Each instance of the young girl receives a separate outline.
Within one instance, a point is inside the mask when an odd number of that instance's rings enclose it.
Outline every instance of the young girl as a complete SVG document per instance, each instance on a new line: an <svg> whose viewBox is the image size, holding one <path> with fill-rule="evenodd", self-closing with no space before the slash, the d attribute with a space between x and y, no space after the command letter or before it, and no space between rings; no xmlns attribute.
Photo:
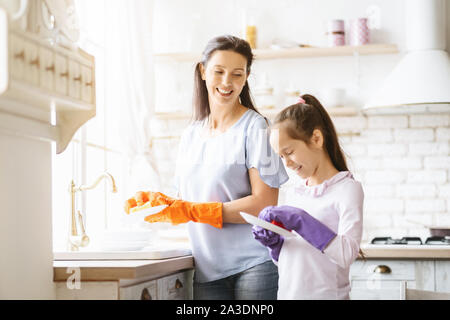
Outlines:
<svg viewBox="0 0 450 320"><path fill-rule="evenodd" d="M259 218L282 226L287 229L296 231L300 236L285 238L273 232L254 226L253 231L254 237L269 249L273 260L278 264L279 276L278 299L349 299L350 286L349 277L350 264L357 258L362 234L363 204L364 194L360 183L356 181L348 170L344 156L339 144L334 126L329 116L319 101L311 95L303 95L297 104L288 107L278 114L271 128L270 145L286 161L286 165L303 179L301 184L295 189L299 207L285 206L268 206L260 212Z"/></svg>

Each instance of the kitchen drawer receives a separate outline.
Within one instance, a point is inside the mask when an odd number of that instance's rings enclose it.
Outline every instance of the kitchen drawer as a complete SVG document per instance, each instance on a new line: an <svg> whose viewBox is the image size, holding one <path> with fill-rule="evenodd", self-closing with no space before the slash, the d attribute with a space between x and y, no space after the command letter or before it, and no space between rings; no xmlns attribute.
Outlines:
<svg viewBox="0 0 450 320"><path fill-rule="evenodd" d="M69 96L75 99L80 99L81 93L81 74L80 65L77 61L69 60L68 65L68 80Z"/></svg>
<svg viewBox="0 0 450 320"><path fill-rule="evenodd" d="M10 73L12 78L17 80L21 80L24 78L25 70L25 42L20 38L12 34L9 38L9 65Z"/></svg>
<svg viewBox="0 0 450 320"><path fill-rule="evenodd" d="M190 294L190 288L192 285L192 279L188 278L193 274L190 272L183 272L162 278L158 280L158 295L160 300L182 300L191 299Z"/></svg>
<svg viewBox="0 0 450 320"><path fill-rule="evenodd" d="M153 281L148 281L140 284L127 287L121 287L119 290L119 300L158 300L157 280L151 280Z"/></svg>
<svg viewBox="0 0 450 320"><path fill-rule="evenodd" d="M24 79L24 80L30 84L34 86L39 86L40 74L40 64L39 49L38 45L29 41L24 41L25 55Z"/></svg>
<svg viewBox="0 0 450 320"><path fill-rule="evenodd" d="M399 300L401 296L402 287L401 285L403 281L388 281L354 280L350 283L352 288L350 294L350 300ZM415 281L408 281L406 285L410 288L415 288Z"/></svg>
<svg viewBox="0 0 450 320"><path fill-rule="evenodd" d="M374 260L360 261L358 260L353 263L350 270L350 280L368 280L375 281L373 280L388 281L399 280L408 281L406 280L414 281L416 277L416 265L415 261L403 260Z"/></svg>
<svg viewBox="0 0 450 320"><path fill-rule="evenodd" d="M56 77L55 86L55 91L59 94L64 95L64 96L68 94L68 76L69 78L68 65L67 58L64 56L56 53L55 58L55 79Z"/></svg>
<svg viewBox="0 0 450 320"><path fill-rule="evenodd" d="M93 103L93 74L92 69L86 66L82 65L81 66L81 77L82 81L81 90L81 99L85 102L89 103Z"/></svg>
<svg viewBox="0 0 450 320"><path fill-rule="evenodd" d="M54 90L54 85L55 65L54 56L53 52L46 48L40 46L39 50L40 66L40 87L47 90L52 91Z"/></svg>

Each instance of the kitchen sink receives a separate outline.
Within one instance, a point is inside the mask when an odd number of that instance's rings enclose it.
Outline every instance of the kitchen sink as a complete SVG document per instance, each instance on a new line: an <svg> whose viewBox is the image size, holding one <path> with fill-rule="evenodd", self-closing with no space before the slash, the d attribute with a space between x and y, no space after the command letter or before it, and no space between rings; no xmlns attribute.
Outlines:
<svg viewBox="0 0 450 320"><path fill-rule="evenodd" d="M110 250L112 251L87 250L71 252L54 252L53 255L54 260L144 260L165 259L189 255L193 254L189 248L177 247L144 247L143 249L134 251L122 251L120 250L116 251Z"/></svg>
<svg viewBox="0 0 450 320"><path fill-rule="evenodd" d="M184 256L192 254L188 242L170 241L165 240L157 236L152 230L132 230L121 229L117 230L108 230L99 235L97 243L91 244L85 248L80 248L80 251L59 251L53 253L54 260L139 260L166 259L176 257Z"/></svg>

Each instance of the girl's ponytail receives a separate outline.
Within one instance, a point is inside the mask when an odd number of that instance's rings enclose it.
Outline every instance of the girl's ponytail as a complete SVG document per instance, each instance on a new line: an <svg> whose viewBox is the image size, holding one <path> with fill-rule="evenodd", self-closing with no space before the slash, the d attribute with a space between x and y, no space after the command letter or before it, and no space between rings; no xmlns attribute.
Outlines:
<svg viewBox="0 0 450 320"><path fill-rule="evenodd" d="M338 171L348 171L348 168L344 154L340 146L334 124L333 123L329 115L319 101L314 96L307 94L301 96L307 104L313 106L319 113L321 117L323 125L319 127L322 129L322 133L324 136L325 146L329 156L333 164Z"/></svg>

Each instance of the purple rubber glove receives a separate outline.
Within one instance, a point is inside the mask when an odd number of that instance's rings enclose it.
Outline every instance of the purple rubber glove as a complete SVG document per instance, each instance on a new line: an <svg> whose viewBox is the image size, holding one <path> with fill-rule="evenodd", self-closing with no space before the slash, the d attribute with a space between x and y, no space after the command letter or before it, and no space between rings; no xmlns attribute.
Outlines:
<svg viewBox="0 0 450 320"><path fill-rule="evenodd" d="M273 260L278 261L282 245L284 241L283 237L271 231L257 226L253 226L252 231L254 238L269 249L270 254Z"/></svg>
<svg viewBox="0 0 450 320"><path fill-rule="evenodd" d="M283 224L284 228L290 230L294 230L307 241L316 248L322 252L326 247L334 238L336 234L321 222L310 215L305 211L299 208L288 206L270 206L263 209L259 214L259 218L269 222L275 221Z"/></svg>

